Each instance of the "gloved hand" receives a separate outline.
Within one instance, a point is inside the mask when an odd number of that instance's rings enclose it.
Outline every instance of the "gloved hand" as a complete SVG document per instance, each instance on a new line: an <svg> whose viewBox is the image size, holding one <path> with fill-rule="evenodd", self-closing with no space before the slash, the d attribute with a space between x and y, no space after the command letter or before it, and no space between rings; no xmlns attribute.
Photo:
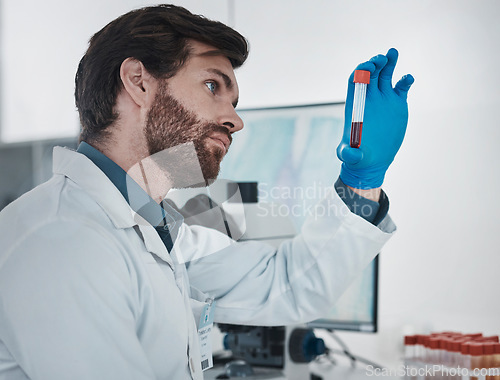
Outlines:
<svg viewBox="0 0 500 380"><path fill-rule="evenodd" d="M378 55L357 66L356 70L365 70L370 71L370 82L367 89L361 144L360 148L350 148L350 132L354 90L354 71L349 78L347 97L345 108L345 120L343 137L337 149L337 155L342 162L340 178L345 184L354 188L363 189L377 188L382 185L386 171L392 162L402 143L406 130L408 118L407 93L415 79L409 74L402 77L393 88L392 83L392 78L398 55L398 50L391 48L386 55Z"/></svg>

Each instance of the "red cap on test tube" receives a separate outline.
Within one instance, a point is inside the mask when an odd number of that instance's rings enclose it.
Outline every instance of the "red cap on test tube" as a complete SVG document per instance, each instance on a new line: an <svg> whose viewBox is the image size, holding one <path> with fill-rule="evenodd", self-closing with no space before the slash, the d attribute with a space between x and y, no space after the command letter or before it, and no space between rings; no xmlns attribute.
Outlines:
<svg viewBox="0 0 500 380"><path fill-rule="evenodd" d="M437 337L431 337L429 340L429 348L432 349L439 349L440 347L440 341L441 339Z"/></svg>
<svg viewBox="0 0 500 380"><path fill-rule="evenodd" d="M464 337L468 337L472 339L474 339L479 338L483 336L482 333L475 333L473 334L465 334Z"/></svg>
<svg viewBox="0 0 500 380"><path fill-rule="evenodd" d="M453 342L457 344L458 346L457 352L458 351L460 351L461 344L467 341L468 341L468 339L461 337L462 338L457 338L453 339Z"/></svg>
<svg viewBox="0 0 500 380"><path fill-rule="evenodd" d="M444 349L450 352L457 352L456 347L456 341L452 338L446 338L445 341Z"/></svg>
<svg viewBox="0 0 500 380"><path fill-rule="evenodd" d="M500 343L495 343L495 354L500 354Z"/></svg>
<svg viewBox="0 0 500 380"><path fill-rule="evenodd" d="M422 339L423 343L424 346L428 348L429 348L430 340L430 336L426 335L424 335Z"/></svg>
<svg viewBox="0 0 500 380"><path fill-rule="evenodd" d="M478 356L483 355L483 344L481 343L471 342L469 348L469 354L472 356Z"/></svg>
<svg viewBox="0 0 500 380"><path fill-rule="evenodd" d="M469 355L470 353L470 345L473 343L469 342L463 342L461 345L461 350L460 350L463 355Z"/></svg>
<svg viewBox="0 0 500 380"><path fill-rule="evenodd" d="M485 355L491 355L495 353L495 346L496 342L484 342L483 345L483 350Z"/></svg>
<svg viewBox="0 0 500 380"><path fill-rule="evenodd" d="M461 344L462 342L457 340L453 341L453 340L449 343L449 347L450 351L455 352L460 352L461 350Z"/></svg>
<svg viewBox="0 0 500 380"><path fill-rule="evenodd" d="M476 339L474 339L474 341L483 342L499 342L499 336L491 336L487 337L480 337Z"/></svg>
<svg viewBox="0 0 500 380"><path fill-rule="evenodd" d="M356 70L355 69L353 82L356 83L362 83L369 84L370 82L370 72L365 70Z"/></svg>
<svg viewBox="0 0 500 380"><path fill-rule="evenodd" d="M404 344L407 345L413 345L417 344L417 336L405 336L404 339Z"/></svg>

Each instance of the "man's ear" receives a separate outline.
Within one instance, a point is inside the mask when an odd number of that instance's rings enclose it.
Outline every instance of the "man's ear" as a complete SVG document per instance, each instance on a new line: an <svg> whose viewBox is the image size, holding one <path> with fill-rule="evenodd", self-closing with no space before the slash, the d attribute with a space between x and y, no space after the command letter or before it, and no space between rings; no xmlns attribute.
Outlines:
<svg viewBox="0 0 500 380"><path fill-rule="evenodd" d="M142 62L134 58L129 57L122 62L120 69L120 76L124 89L138 106L143 107L147 107L155 96L156 80L145 68Z"/></svg>

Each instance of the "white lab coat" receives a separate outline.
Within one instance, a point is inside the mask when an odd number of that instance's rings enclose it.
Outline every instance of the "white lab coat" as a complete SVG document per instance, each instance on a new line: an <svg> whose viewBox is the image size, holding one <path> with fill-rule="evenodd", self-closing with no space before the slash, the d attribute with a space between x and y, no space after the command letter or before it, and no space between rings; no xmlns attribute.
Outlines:
<svg viewBox="0 0 500 380"><path fill-rule="evenodd" d="M388 216L378 228L349 212L333 189L316 216L305 223L302 233L276 250L266 244L254 242L236 243L221 233L203 227L182 225L174 246L188 260L198 257L200 251L214 253L183 265L174 263L153 227L139 221L123 197L102 171L83 155L67 149L54 148L54 177L0 212L0 379L67 380L124 380L161 379L170 380L203 379L196 322L207 297L216 297L215 321L256 325L281 325L315 319L326 312L356 275L373 259L396 228Z"/></svg>

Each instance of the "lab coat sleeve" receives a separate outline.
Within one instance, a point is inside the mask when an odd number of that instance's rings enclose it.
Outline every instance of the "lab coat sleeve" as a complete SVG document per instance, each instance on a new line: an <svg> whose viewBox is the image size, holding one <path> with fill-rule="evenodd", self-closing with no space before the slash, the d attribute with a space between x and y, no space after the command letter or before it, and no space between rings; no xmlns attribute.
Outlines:
<svg viewBox="0 0 500 380"><path fill-rule="evenodd" d="M135 296L133 276L123 259L117 254L118 246L113 237L90 223L59 219L44 222L25 232L2 258L0 265L0 336L12 356L30 380L46 379L57 380L79 379L108 380L122 380L155 379L154 375L135 333Z"/></svg>
<svg viewBox="0 0 500 380"><path fill-rule="evenodd" d="M280 325L301 323L323 317L351 283L380 251L382 247L395 230L395 226L387 215L382 226L375 226L349 211L334 189L316 206L315 213L306 220L300 234L293 239L285 242L276 250L269 245L254 241L236 243L215 253L189 263L188 270L191 285L216 299L217 303L215 318L216 322L252 325ZM197 232L202 240L201 233L198 228Z"/></svg>

